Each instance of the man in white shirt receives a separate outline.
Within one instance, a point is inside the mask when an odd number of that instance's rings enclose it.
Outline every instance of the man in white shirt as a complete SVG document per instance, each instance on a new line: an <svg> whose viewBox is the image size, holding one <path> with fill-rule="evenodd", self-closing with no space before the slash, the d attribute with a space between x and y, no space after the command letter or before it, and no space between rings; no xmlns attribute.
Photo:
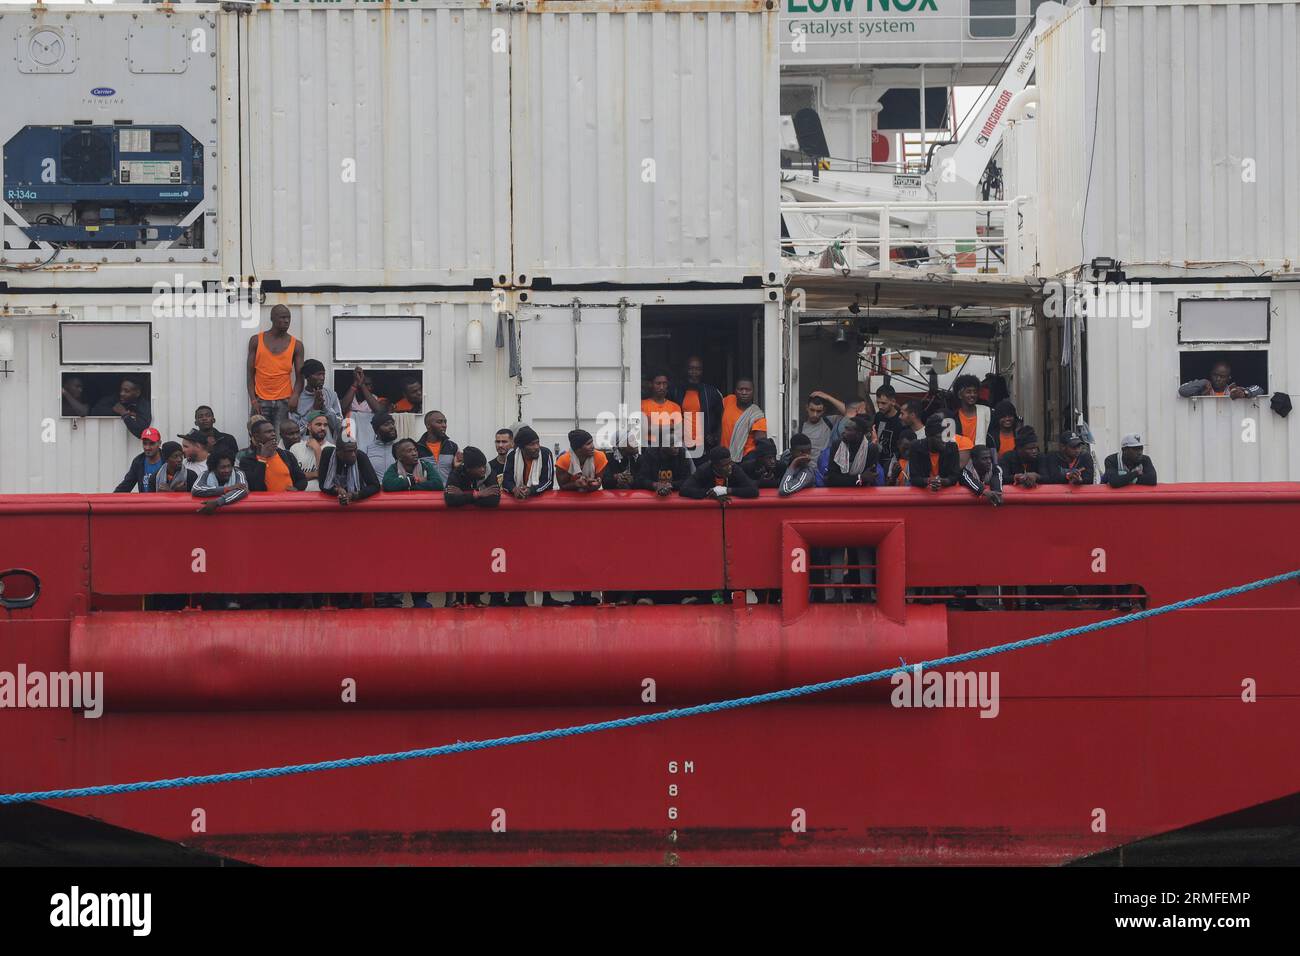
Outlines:
<svg viewBox="0 0 1300 956"><path fill-rule="evenodd" d="M186 468L194 473L196 482L206 473L209 451L206 436L196 428L187 433L177 436L181 442Z"/></svg>
<svg viewBox="0 0 1300 956"><path fill-rule="evenodd" d="M326 447L333 447L334 443L330 439L331 422L324 409L308 415L308 437L304 440L297 422L291 418L284 421L281 426L281 437L284 447L295 459L308 479L307 491L319 491L318 470L322 450Z"/></svg>

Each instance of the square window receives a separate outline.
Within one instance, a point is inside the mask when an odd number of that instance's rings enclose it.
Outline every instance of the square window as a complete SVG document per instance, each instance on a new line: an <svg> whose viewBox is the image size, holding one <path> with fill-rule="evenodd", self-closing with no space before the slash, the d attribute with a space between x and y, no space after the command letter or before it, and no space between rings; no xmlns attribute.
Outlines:
<svg viewBox="0 0 1300 956"><path fill-rule="evenodd" d="M430 407L423 400L423 374L421 370L394 369L377 369L365 368L365 374L370 383L372 394L386 402L389 410L396 414L407 412L424 414ZM333 381L335 392L342 399L354 383L354 373L352 368L334 370Z"/></svg>
<svg viewBox="0 0 1300 956"><path fill-rule="evenodd" d="M401 315L363 316L335 315L333 325L333 359L336 364L366 364L380 362L405 363L421 363L424 357L424 316Z"/></svg>
<svg viewBox="0 0 1300 956"><path fill-rule="evenodd" d="M1230 383L1246 388L1259 385L1263 390L1263 394L1269 394L1270 390L1268 378L1268 350L1188 350L1180 353L1180 384L1200 379L1210 379L1212 369L1221 362L1226 363L1231 371Z"/></svg>
<svg viewBox="0 0 1300 956"><path fill-rule="evenodd" d="M119 417L112 409L119 402L123 389L132 394L138 389L140 398L147 401L150 397L151 373L128 372L88 372L66 371L61 374L61 414L65 417Z"/></svg>
<svg viewBox="0 0 1300 956"><path fill-rule="evenodd" d="M60 363L66 365L152 365L152 327L150 322L85 322L63 321L59 323L60 345Z"/></svg>
<svg viewBox="0 0 1300 956"><path fill-rule="evenodd" d="M1271 300L1267 298L1239 298L1217 299L1198 298L1179 300L1179 343L1269 342Z"/></svg>
<svg viewBox="0 0 1300 956"><path fill-rule="evenodd" d="M977 38L1015 37L1017 33L1016 22L1016 0L969 0L970 20L970 37Z"/></svg>

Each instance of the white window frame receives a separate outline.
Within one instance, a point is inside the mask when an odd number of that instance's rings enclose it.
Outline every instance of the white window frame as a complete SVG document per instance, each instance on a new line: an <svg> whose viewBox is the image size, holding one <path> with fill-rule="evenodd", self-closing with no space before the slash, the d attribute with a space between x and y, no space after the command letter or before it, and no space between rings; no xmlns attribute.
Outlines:
<svg viewBox="0 0 1300 956"><path fill-rule="evenodd" d="M58 323L59 331L59 366L72 366L89 370L96 368L112 368L146 370L153 366L153 330L151 321L85 321L63 320ZM133 326L142 326L147 330L148 358L143 361L136 359L125 361L99 361L79 359L69 359L65 354L64 329L67 325L84 328L91 326L121 328Z"/></svg>
<svg viewBox="0 0 1300 956"><path fill-rule="evenodd" d="M426 352L425 342L426 334L424 314L394 314L360 315L341 313L332 316L331 333L332 342L331 351L333 365L337 368L354 367L358 365L379 368L388 366L405 367L423 366ZM338 332L340 320L359 323L380 320L401 320L409 322L418 322L419 334L419 354L418 358L396 357L359 357L340 356L339 351L340 338Z"/></svg>
<svg viewBox="0 0 1300 956"><path fill-rule="evenodd" d="M1191 297L1178 299L1178 345L1197 346L1211 345L1219 347L1230 348L1251 345L1269 345L1271 338L1271 316L1272 305L1270 297L1252 296L1254 297ZM1208 304L1213 303L1231 303L1235 304L1256 303L1264 303L1264 318L1265 322L1263 338L1206 338L1184 339L1184 319L1183 310L1185 305L1190 303Z"/></svg>

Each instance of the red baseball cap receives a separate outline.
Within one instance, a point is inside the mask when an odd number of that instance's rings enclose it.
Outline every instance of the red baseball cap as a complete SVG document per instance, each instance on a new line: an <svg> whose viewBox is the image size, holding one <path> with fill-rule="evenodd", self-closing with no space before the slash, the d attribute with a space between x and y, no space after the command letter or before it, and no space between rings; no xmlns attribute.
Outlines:
<svg viewBox="0 0 1300 956"><path fill-rule="evenodd" d="M158 429L150 427L143 430L141 434L141 439L157 442L161 442L161 435Z"/></svg>

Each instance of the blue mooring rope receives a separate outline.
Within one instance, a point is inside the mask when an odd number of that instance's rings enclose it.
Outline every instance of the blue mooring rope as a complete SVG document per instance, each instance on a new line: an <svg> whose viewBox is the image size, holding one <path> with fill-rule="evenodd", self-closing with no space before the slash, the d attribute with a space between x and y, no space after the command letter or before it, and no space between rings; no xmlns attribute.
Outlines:
<svg viewBox="0 0 1300 956"><path fill-rule="evenodd" d="M899 667L761 694L618 719L478 741L464 741L429 748L251 770L128 783L0 795L0 805L152 791L376 765L537 742L624 728L795 698L877 681L917 666L900 663ZM1049 643L1171 613L1300 578L1300 569L1112 619L919 663L923 669L947 666Z"/></svg>

